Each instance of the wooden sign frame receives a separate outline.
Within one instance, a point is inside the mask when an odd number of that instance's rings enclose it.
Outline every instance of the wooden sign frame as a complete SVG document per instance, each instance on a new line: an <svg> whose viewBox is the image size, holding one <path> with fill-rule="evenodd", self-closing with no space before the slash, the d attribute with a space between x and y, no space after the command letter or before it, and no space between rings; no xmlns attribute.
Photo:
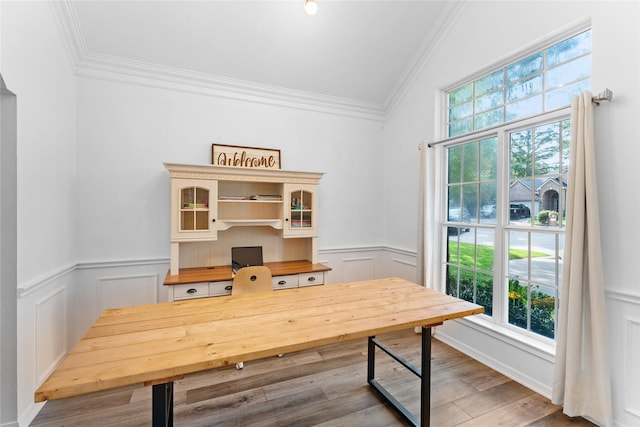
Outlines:
<svg viewBox="0 0 640 427"><path fill-rule="evenodd" d="M212 144L212 165L217 166L246 168L251 169L281 169L281 158L279 149L258 148L254 147L238 146L219 144Z"/></svg>

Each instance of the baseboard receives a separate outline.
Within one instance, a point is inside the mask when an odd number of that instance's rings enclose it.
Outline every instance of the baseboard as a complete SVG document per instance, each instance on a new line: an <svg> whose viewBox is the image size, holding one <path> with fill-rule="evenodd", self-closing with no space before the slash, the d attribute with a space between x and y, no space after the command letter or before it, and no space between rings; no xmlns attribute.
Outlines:
<svg viewBox="0 0 640 427"><path fill-rule="evenodd" d="M19 416L18 423L14 424L10 424L2 425L0 427L6 427L13 426L17 427L24 426L29 426L33 421L36 417L44 405L44 403L30 403L24 412Z"/></svg>

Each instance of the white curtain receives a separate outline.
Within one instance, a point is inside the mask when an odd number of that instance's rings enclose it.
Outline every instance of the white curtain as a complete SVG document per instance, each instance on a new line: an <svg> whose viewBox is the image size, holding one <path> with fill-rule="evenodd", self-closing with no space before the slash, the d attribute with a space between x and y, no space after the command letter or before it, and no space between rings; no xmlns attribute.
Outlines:
<svg viewBox="0 0 640 427"><path fill-rule="evenodd" d="M604 281L602 268L599 217L595 163L592 95L588 92L573 97L572 108L568 190L566 206L566 228L556 353L552 401L563 406L565 415L574 416L583 416L603 426L612 425L612 410L610 377L607 353L607 326L605 308Z"/></svg>
<svg viewBox="0 0 640 427"><path fill-rule="evenodd" d="M441 176L441 158L443 148L439 146L429 147L426 142L420 145L421 154L420 177L420 202L418 252L417 257L419 281L428 288L443 291L440 278L441 268L440 269L441 256L440 239L436 238L441 232L440 226L441 220Z"/></svg>

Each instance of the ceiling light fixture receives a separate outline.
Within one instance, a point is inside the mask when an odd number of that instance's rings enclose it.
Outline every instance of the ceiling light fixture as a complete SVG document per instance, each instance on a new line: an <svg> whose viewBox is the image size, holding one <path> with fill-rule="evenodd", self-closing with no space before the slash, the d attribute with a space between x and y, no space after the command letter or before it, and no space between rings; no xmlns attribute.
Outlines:
<svg viewBox="0 0 640 427"><path fill-rule="evenodd" d="M304 8L306 13L309 15L315 15L317 11L318 8L316 0L305 0L305 4Z"/></svg>

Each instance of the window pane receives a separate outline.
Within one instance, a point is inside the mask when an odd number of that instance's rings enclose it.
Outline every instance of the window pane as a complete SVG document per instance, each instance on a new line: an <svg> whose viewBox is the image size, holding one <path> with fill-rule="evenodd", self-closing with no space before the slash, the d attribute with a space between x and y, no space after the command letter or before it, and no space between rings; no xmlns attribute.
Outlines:
<svg viewBox="0 0 640 427"><path fill-rule="evenodd" d="M524 78L530 75L542 71L543 57L542 51L519 61L506 68L507 82L513 82Z"/></svg>
<svg viewBox="0 0 640 427"><path fill-rule="evenodd" d="M497 190L495 181L490 183L484 183L480 184L480 211L478 216L480 223L486 223L495 224L496 220L497 210L496 206Z"/></svg>
<svg viewBox="0 0 640 427"><path fill-rule="evenodd" d="M462 204L463 208L462 217L461 221L467 223L472 222L472 217L477 219L478 188L478 184L475 183L471 184L467 184L463 185L463 200Z"/></svg>
<svg viewBox="0 0 640 427"><path fill-rule="evenodd" d="M493 290L493 276L489 274L478 273L476 283L477 281L476 296L476 303L484 307L484 314L488 316L492 316Z"/></svg>
<svg viewBox="0 0 640 427"><path fill-rule="evenodd" d="M475 109L476 113L482 112L495 107L500 106L504 104L504 93L502 89L498 91L489 93L480 97L475 99Z"/></svg>
<svg viewBox="0 0 640 427"><path fill-rule="evenodd" d="M462 118L469 116L473 114L473 106L472 102L466 102L455 106L449 109L449 121L456 121Z"/></svg>
<svg viewBox="0 0 640 427"><path fill-rule="evenodd" d="M590 76L591 70L591 56L588 55L551 69L546 72L546 76L545 87L548 89L563 85L570 82Z"/></svg>
<svg viewBox="0 0 640 427"><path fill-rule="evenodd" d="M562 170L563 174L568 171L569 161L570 135L571 126L570 124L570 120L566 120L562 122Z"/></svg>
<svg viewBox="0 0 640 427"><path fill-rule="evenodd" d="M464 165L463 180L464 182L477 181L478 179L478 143L476 142L464 144L463 153Z"/></svg>
<svg viewBox="0 0 640 427"><path fill-rule="evenodd" d="M504 84L504 71L505 70L501 69L493 73L476 81L475 90L475 96L479 97L486 93L496 89L501 88Z"/></svg>
<svg viewBox="0 0 640 427"><path fill-rule="evenodd" d="M449 128L449 136L455 136L467 133L473 130L472 124L473 124L472 118L467 118L454 123L450 123Z"/></svg>
<svg viewBox="0 0 640 427"><path fill-rule="evenodd" d="M458 298L471 302L474 302L474 284L473 271L461 268L459 271L460 272L459 285L459 293Z"/></svg>
<svg viewBox="0 0 640 427"><path fill-rule="evenodd" d="M541 286L533 286L531 293L531 331L550 338L554 338L555 332L555 325L554 314L556 310L556 306L555 289Z"/></svg>
<svg viewBox="0 0 640 427"><path fill-rule="evenodd" d="M590 80L583 80L578 82L546 92L545 109L548 111L566 106L571 104L572 96L590 89Z"/></svg>
<svg viewBox="0 0 640 427"><path fill-rule="evenodd" d="M508 87L507 90L507 101L510 102L529 97L542 91L542 75L538 75L534 77L517 83Z"/></svg>
<svg viewBox="0 0 640 427"><path fill-rule="evenodd" d="M510 202L508 206L509 212L509 218L510 222L517 221L519 225L524 225L531 224L531 203L533 191L530 187L532 180L528 179L521 179L514 181L510 187L509 194Z"/></svg>
<svg viewBox="0 0 640 427"><path fill-rule="evenodd" d="M558 257L556 256L557 250L555 241L556 237L555 233L533 233L531 237L531 244L532 248L531 253L531 280L536 283L556 287L556 272Z"/></svg>
<svg viewBox="0 0 640 427"><path fill-rule="evenodd" d="M447 270L446 293L458 298L459 293L458 290L458 269L452 266L448 266Z"/></svg>
<svg viewBox="0 0 640 427"><path fill-rule="evenodd" d="M528 244L529 232L520 232L510 231L508 233L509 245L508 268L508 277L512 279L518 279L527 280L529 276Z"/></svg>
<svg viewBox="0 0 640 427"><path fill-rule="evenodd" d="M558 287L561 287L562 283L563 264L564 254L564 245L565 237L562 233L558 235L558 242L559 240L558 247Z"/></svg>
<svg viewBox="0 0 640 427"><path fill-rule="evenodd" d="M448 204L449 210L448 221L459 221L459 219L455 219L455 212L452 214L451 210L454 208L459 208L461 205L461 187L457 185L455 186L450 186L448 193Z"/></svg>
<svg viewBox="0 0 640 427"><path fill-rule="evenodd" d="M492 137L480 141L480 180L495 180L497 176L497 137Z"/></svg>
<svg viewBox="0 0 640 427"><path fill-rule="evenodd" d="M477 266L478 270L489 273L493 271L494 265L494 230L490 229L478 228L476 234L477 238L476 242L477 258Z"/></svg>
<svg viewBox="0 0 640 427"><path fill-rule="evenodd" d="M456 183L460 183L462 178L462 146L456 146L458 147L453 147L448 150L449 151L448 160L449 158L448 167L448 182L451 184Z"/></svg>
<svg viewBox="0 0 640 427"><path fill-rule="evenodd" d="M508 321L509 323L524 329L528 329L528 287L526 286L526 282L521 283L518 279L509 279L509 291L508 295L509 303Z"/></svg>
<svg viewBox="0 0 640 427"><path fill-rule="evenodd" d="M542 112L542 96L538 95L533 97L522 100L509 105L507 105L506 116L507 121L515 120L521 118L535 115Z"/></svg>
<svg viewBox="0 0 640 427"><path fill-rule="evenodd" d="M473 82L466 85L449 93L449 106L453 106L460 103L468 100L472 98L473 88Z"/></svg>
<svg viewBox="0 0 640 427"><path fill-rule="evenodd" d="M447 249L449 253L448 262L452 264L456 265L460 263L459 246L459 235L456 228L456 231L448 233L450 237L448 241L448 247ZM454 228L456 227L451 227Z"/></svg>
<svg viewBox="0 0 640 427"><path fill-rule="evenodd" d="M485 128L502 123L504 120L504 107L489 111L485 113L479 114L475 116L475 126L476 130L484 129Z"/></svg>
<svg viewBox="0 0 640 427"><path fill-rule="evenodd" d="M510 177L515 178L522 178L532 176L532 131L529 129L521 131L513 132L510 135Z"/></svg>
<svg viewBox="0 0 640 427"><path fill-rule="evenodd" d="M471 232L461 235L459 266L464 267L461 271L461 278L467 276L470 283L474 282L472 269L474 270L476 263L476 254L474 238L474 230L471 230Z"/></svg>
<svg viewBox="0 0 640 427"><path fill-rule="evenodd" d="M560 165L560 140L559 136L560 128L560 123L556 122L551 124L535 128L535 163L534 172L536 176L558 173Z"/></svg>
<svg viewBox="0 0 640 427"><path fill-rule="evenodd" d="M557 44L547 49L547 66L550 67L566 61L570 59L591 52L591 30L589 30Z"/></svg>

